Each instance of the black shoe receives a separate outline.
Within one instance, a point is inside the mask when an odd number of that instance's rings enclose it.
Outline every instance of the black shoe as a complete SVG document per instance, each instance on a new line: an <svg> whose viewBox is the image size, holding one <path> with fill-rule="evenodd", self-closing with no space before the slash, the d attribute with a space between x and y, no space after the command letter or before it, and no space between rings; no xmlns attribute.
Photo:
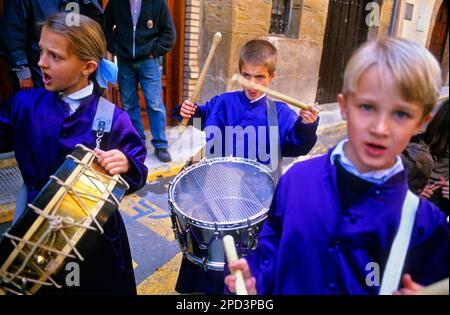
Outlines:
<svg viewBox="0 0 450 315"><path fill-rule="evenodd" d="M154 152L157 158L162 162L169 162L172 160L170 154L166 148L155 148L155 152Z"/></svg>

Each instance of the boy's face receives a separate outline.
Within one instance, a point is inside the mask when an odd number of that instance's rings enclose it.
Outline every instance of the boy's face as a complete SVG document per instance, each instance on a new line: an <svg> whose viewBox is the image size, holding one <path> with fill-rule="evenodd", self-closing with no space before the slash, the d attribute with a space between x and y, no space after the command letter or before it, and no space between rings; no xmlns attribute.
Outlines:
<svg viewBox="0 0 450 315"><path fill-rule="evenodd" d="M241 68L241 75L246 79L252 82L256 83L265 87L268 87L274 78L276 74L270 75L267 66L262 66L247 64L243 64ZM244 91L248 99L252 101L257 99L263 95L263 93L252 89L244 88Z"/></svg>
<svg viewBox="0 0 450 315"><path fill-rule="evenodd" d="M96 63L92 61L82 61L70 50L69 41L63 36L44 27L42 31L39 44L41 52L40 59L38 65L42 72L45 88L50 91L59 91L63 92L67 95L86 87L88 84L88 77L96 68Z"/></svg>
<svg viewBox="0 0 450 315"><path fill-rule="evenodd" d="M423 118L423 105L417 102L410 102L403 99L398 90L391 74L387 71L383 72L383 77L379 78L379 73L377 67L372 67L361 76L355 93L351 93L345 97L341 94L337 97L343 118L348 121L348 136L349 140L344 149L346 156L352 161L359 171L363 173L371 171L387 169L393 166L397 157L405 148L413 135L419 131L424 123L431 119L431 114Z"/></svg>

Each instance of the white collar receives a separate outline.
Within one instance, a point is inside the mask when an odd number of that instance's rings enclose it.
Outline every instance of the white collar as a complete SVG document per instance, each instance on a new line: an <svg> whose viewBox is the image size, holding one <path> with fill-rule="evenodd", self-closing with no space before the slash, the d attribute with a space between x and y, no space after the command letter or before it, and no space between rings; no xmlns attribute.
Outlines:
<svg viewBox="0 0 450 315"><path fill-rule="evenodd" d="M89 82L89 85L69 95L63 95L63 97L72 100L79 100L84 98L92 94L93 90L94 87L93 82Z"/></svg>
<svg viewBox="0 0 450 315"><path fill-rule="evenodd" d="M404 169L403 163L400 157L401 156L397 156L395 164L391 168L383 170L372 171L364 173L360 173L353 163L346 157L344 149L344 145L348 142L348 138L340 142L336 147L331 154L330 161L334 166L335 158L338 157L340 161L342 166L349 172L367 181L378 184L383 184L393 176L403 171Z"/></svg>
<svg viewBox="0 0 450 315"><path fill-rule="evenodd" d="M264 93L263 95L258 98L254 100L250 100L250 102L251 104L256 102L260 100L266 96L268 94Z"/></svg>
<svg viewBox="0 0 450 315"><path fill-rule="evenodd" d="M63 94L62 95L61 99L65 102L69 104L70 108L70 115L71 115L77 110L81 103L83 98L87 97L93 93L93 89L94 87L93 82L90 81L88 86L77 91L67 96Z"/></svg>

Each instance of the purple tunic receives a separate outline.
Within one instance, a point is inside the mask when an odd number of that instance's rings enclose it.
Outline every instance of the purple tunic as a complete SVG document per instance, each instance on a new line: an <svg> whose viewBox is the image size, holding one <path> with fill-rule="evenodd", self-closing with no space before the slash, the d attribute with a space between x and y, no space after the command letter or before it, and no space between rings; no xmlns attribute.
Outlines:
<svg viewBox="0 0 450 315"><path fill-rule="evenodd" d="M374 184L365 195L346 210L342 210L336 180L336 169L330 162L330 154L295 164L280 180L271 206L269 218L265 223L259 237L258 249L247 257L252 273L257 279L257 289L259 294L377 294L379 290L379 283L365 280L374 278L369 274L374 271L374 263L378 264L380 272L379 277L380 281L386 264L392 242L398 227L403 200L407 190L407 178L404 172L395 175L385 183L380 185ZM438 208L425 200L421 200L419 206L404 269L415 281L425 285L441 280L449 276L449 234L445 218Z"/></svg>
<svg viewBox="0 0 450 315"><path fill-rule="evenodd" d="M13 149L24 180L30 190L28 200L32 201L40 190L63 162L68 154L72 152L77 144L82 144L91 149L95 148L96 133L91 130L97 107L99 97L92 94L84 99L75 113L69 116L69 106L59 98L58 93L50 92L44 89L29 90L20 92L8 103L3 105L0 110L0 153ZM104 151L115 149L122 151L128 158L130 163L130 169L127 173L122 175L130 186L128 193L134 192L142 187L145 183L148 170L144 164L146 153L146 149L133 127L127 114L116 106L114 113L111 133L106 135L102 141L101 147Z"/></svg>
<svg viewBox="0 0 450 315"><path fill-rule="evenodd" d="M21 91L9 102L0 106L0 152L14 150L23 178L29 189L28 201L31 202L63 162L68 154L72 152L78 143L92 149L96 147L96 136L92 126L98 103L99 97L93 94L83 99L77 111L69 116L69 106L59 98L58 93L50 92L44 89ZM87 294L136 294L136 285L133 272L131 255L125 227L119 211L117 209L104 225L104 234L92 233L89 240L91 245L95 247L87 251L84 262L78 262L83 273L80 287L65 287L57 290L52 287L43 288L38 292L46 294L64 293ZM146 148L131 123L128 114L116 106L114 112L111 132L105 135L101 143L101 149L106 151L114 149L118 149L128 157L130 169L127 173L121 174L131 187L127 193L134 192L145 185L148 170L144 163L146 156ZM61 272L60 277L66 276Z"/></svg>
<svg viewBox="0 0 450 315"><path fill-rule="evenodd" d="M252 104L243 91L225 93L214 97L202 106L198 106L194 116L200 118L202 123L202 130L213 125L221 131L216 133L206 132L206 140L209 142L221 135L222 151L222 156L229 156L226 153L227 149L233 153L232 156L237 156L238 149L244 148L244 153L241 157L249 158L249 150L253 149L257 153L261 151L270 152L267 111L266 103L268 98L264 97ZM308 125L301 123L302 119L296 112L288 107L285 103L275 101L279 125L279 136L282 156L290 157L294 157L307 154L315 145L317 138L316 131L319 123L319 119L313 124ZM251 127L255 131L254 142L246 138L243 142L239 142L236 137L231 140L232 135L226 133L225 126L239 126L243 128ZM269 163L270 157L260 154L258 160L265 165ZM180 111L181 106L177 106L173 112L173 117L177 119L181 120ZM232 147L225 148L227 136ZM265 147L261 144L263 138L265 141ZM266 134L260 134L263 130Z"/></svg>

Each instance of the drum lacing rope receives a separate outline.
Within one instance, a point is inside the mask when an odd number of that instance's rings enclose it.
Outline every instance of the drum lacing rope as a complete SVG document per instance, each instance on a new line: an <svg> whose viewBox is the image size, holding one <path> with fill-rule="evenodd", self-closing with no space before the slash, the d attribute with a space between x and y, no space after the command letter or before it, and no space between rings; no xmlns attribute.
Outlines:
<svg viewBox="0 0 450 315"><path fill-rule="evenodd" d="M16 272L12 273L6 272L6 274L0 270L0 281L6 283L10 283L20 291L16 291L9 288L4 288L9 292L17 294L25 293L30 294L25 290L27 282L50 286L53 285L58 288L62 287L44 270L40 266L34 262L32 258L39 249L54 253L65 257L76 258L82 261L85 260L63 230L66 228L77 227L96 231L96 228L81 223L75 222L73 218L50 214L45 213L43 210L31 204L28 204L37 214L45 218L49 224L47 229L36 242L27 241L5 232L4 236L10 239L13 245L17 248L19 244L14 241L32 246L28 254L19 248L19 252L26 257L20 267ZM96 171L92 169L89 164L83 162L72 155L66 156L71 159L77 164L83 167L84 171L82 175L86 176L93 185L102 193L105 189L113 200L101 197L91 194L77 191L73 189L74 181L68 185L56 176L49 177L56 181L59 185L65 189L65 193L60 199L55 209L58 209L66 195L71 192L75 197L83 210L92 220L98 228L100 233L104 234L102 227L83 202L81 197L90 197L96 200L100 200L119 206L120 202L112 193L106 184L103 191L92 178L94 178L103 183L99 176L106 178L111 181L120 182L125 185L128 190L128 185L121 177L115 178ZM49 282L42 281L19 275L25 268L29 264L30 260L33 267L46 276ZM56 239L56 232L59 232L76 255L67 254L52 247ZM21 279L22 285L13 282L17 277ZM82 147L84 151L95 153L87 148ZM90 172L95 176L86 175L86 171Z"/></svg>
<svg viewBox="0 0 450 315"><path fill-rule="evenodd" d="M27 254L22 251L20 252L26 256L19 269L14 273L10 273L7 275L2 275L2 281L7 283L16 278L21 278L25 280L43 285L51 285L50 283L24 277L20 277L19 275L28 264L39 248L43 250L67 257L73 258L77 258L81 261L85 260L76 248L74 243L71 242L64 230L66 228L70 228L74 226L92 230L97 230L90 226L77 223L70 217L65 217L57 215L50 215L31 204L27 205L39 215L47 219L49 225L47 229L36 242L27 241L5 232L5 237L9 238L16 248L18 244L13 241L23 242L29 245L33 246L29 253ZM62 251L54 249L53 246L56 239L55 232L59 232L76 255L67 254ZM52 284L61 289L61 286L56 283L45 270L43 270L33 262L34 267L38 268L42 273L48 277Z"/></svg>
<svg viewBox="0 0 450 315"><path fill-rule="evenodd" d="M96 171L92 170L96 175L100 175L107 178L111 181L118 182L126 186L127 190L129 189L129 185L120 175L116 178L107 175ZM83 151L88 152L96 156L98 155L95 151L88 148L80 144L76 144L76 148L81 148ZM70 158L75 162L88 168L91 166L85 163L84 163L78 159L71 155L66 156Z"/></svg>
<svg viewBox="0 0 450 315"><path fill-rule="evenodd" d="M120 176L116 178L112 176L102 173L90 168L90 164L83 162L77 158L72 155L67 155L67 159L68 158L72 159L75 163L81 166L86 169L90 170L95 176L96 180L101 180L100 177L102 177L115 182L119 182L123 185L127 187L127 191L129 188L129 186L127 182ZM113 196L114 201L119 205L119 201ZM88 149L85 149L89 152L93 152L93 154L97 154L95 152ZM109 190L107 192L111 193ZM106 189L108 189L107 186Z"/></svg>

